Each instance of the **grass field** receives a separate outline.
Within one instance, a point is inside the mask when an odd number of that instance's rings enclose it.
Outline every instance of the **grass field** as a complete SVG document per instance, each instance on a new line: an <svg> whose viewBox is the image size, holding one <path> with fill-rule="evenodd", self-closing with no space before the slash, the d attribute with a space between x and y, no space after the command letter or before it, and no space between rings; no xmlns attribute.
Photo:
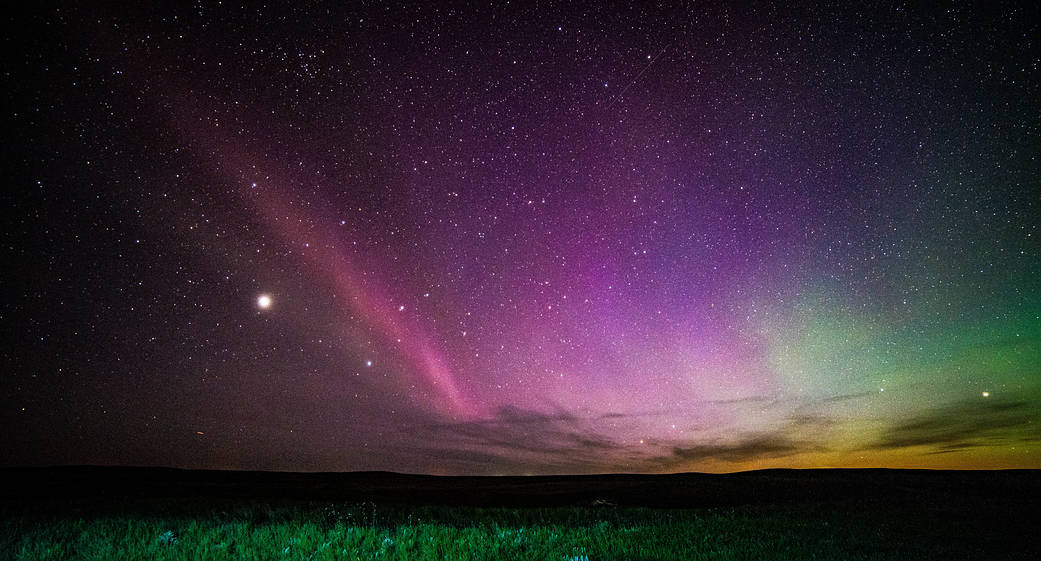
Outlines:
<svg viewBox="0 0 1041 561"><path fill-rule="evenodd" d="M538 478L439 478L380 473L344 474L290 474L94 468L8 470L0 474L0 559L49 560L482 560L515 559L585 561L832 559L837 560L941 560L1038 559L1041 549L1037 520L1041 503L1041 472L944 472L881 470L763 471L729 475L683 474L671 476L574 476Z"/></svg>
<svg viewBox="0 0 1041 561"><path fill-rule="evenodd" d="M1013 535L1020 524L1001 529L989 513L942 512L919 509L893 511L876 504L860 509L758 507L710 509L662 509L601 507L561 508L383 507L370 503L355 504L228 502L205 505L177 500L109 506L101 512L89 503L65 505L59 515L52 506L4 512L0 553L4 559L47 560L83 559L230 560L461 560L530 559L560 560L803 559L1032 559L1032 555L1023 535Z"/></svg>

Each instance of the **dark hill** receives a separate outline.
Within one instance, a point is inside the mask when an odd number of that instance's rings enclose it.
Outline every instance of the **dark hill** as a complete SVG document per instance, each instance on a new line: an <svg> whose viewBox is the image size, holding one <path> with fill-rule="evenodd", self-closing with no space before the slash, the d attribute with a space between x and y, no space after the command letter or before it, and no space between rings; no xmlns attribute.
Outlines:
<svg viewBox="0 0 1041 561"><path fill-rule="evenodd" d="M957 471L861 469L806 470L765 470L730 474L608 475L502 477L451 477L401 474L385 472L305 473L182 470L165 468L107 467L47 467L0 469L0 499L13 500L54 499L241 498L279 500L322 500L411 505L456 505L517 507L603 505L685 508L806 503L948 503L961 505L1001 501L1013 508L1037 511L1041 503L1041 470Z"/></svg>

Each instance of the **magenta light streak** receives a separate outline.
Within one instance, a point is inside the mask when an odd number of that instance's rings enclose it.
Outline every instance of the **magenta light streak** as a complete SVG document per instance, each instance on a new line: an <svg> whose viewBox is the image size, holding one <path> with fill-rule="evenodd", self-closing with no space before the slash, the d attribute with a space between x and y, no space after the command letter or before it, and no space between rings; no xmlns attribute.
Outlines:
<svg viewBox="0 0 1041 561"><path fill-rule="evenodd" d="M276 186L293 184L289 178L273 169L261 169L255 162L262 161L222 132L191 116L190 108L182 107L180 123L200 123L194 126L180 126L193 141L202 145L218 160L225 180L238 186L242 200L253 209L268 227L290 246L308 248L299 253L319 278L324 278L335 287L337 304L345 316L355 314L375 330L384 342L386 348L396 349L418 375L441 399L421 406L430 407L456 420L469 420L482 417L486 412L471 399L465 396L446 360L422 327L399 320L392 300L372 286L365 286L357 280L357 266L348 254L342 232L327 227L317 231L304 225L329 223L293 205L288 193Z"/></svg>

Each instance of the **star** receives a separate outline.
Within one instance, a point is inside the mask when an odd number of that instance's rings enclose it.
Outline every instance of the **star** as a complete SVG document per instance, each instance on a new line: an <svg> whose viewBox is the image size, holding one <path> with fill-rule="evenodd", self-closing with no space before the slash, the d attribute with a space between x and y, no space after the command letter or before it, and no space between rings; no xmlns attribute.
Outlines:
<svg viewBox="0 0 1041 561"><path fill-rule="evenodd" d="M271 296L266 294L261 294L257 299L257 305L260 309L264 310L268 309L272 306L273 302Z"/></svg>

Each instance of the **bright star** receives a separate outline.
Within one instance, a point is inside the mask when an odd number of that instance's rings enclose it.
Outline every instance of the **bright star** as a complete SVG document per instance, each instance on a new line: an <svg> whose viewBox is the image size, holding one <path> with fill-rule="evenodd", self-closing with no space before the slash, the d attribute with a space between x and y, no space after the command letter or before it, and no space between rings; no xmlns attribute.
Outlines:
<svg viewBox="0 0 1041 561"><path fill-rule="evenodd" d="M990 392L986 391L983 391L982 393L982 397L986 398L990 396Z"/></svg>
<svg viewBox="0 0 1041 561"><path fill-rule="evenodd" d="M263 294L257 298L257 306L261 309L269 309L273 303L272 299L269 295Z"/></svg>

